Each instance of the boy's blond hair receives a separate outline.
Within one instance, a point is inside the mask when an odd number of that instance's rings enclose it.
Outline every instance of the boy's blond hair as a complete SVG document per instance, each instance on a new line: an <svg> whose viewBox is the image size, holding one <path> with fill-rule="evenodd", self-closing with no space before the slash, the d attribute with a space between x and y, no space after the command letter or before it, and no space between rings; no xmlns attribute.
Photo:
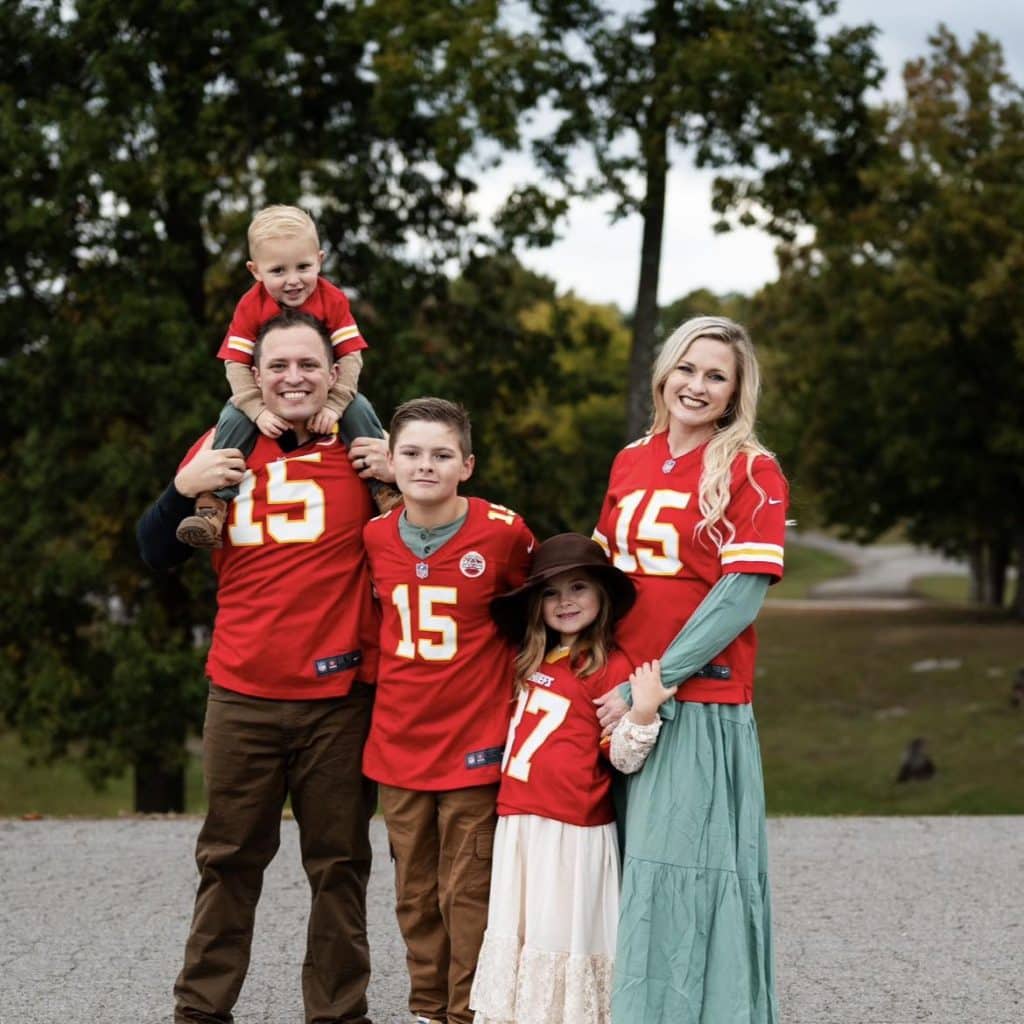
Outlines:
<svg viewBox="0 0 1024 1024"><path fill-rule="evenodd" d="M316 225L308 213L295 206L277 204L263 208L253 218L249 226L247 235L250 258L260 244L271 239L300 237L306 235L310 236L318 250L320 246Z"/></svg>

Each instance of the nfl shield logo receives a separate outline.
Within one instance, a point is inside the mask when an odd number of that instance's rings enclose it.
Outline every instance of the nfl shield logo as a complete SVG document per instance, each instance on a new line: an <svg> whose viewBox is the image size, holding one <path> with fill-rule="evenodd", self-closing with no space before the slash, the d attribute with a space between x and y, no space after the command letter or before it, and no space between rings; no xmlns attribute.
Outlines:
<svg viewBox="0 0 1024 1024"><path fill-rule="evenodd" d="M424 579L428 577L429 573L429 567L427 563L423 562L416 563L415 571L418 579Z"/></svg>

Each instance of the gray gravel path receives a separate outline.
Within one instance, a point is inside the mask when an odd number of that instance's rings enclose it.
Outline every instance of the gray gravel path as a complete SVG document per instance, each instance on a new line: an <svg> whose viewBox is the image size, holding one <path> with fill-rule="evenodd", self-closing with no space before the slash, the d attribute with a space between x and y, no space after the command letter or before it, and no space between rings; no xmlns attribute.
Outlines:
<svg viewBox="0 0 1024 1024"><path fill-rule="evenodd" d="M769 824L773 872L777 973L783 1024L1009 1024L1024 1021L1024 818L897 818L773 819ZM170 989L179 964L194 893L193 847L198 818L163 819L0 821L0 1023L17 1024L130 1021L145 1024L170 1021ZM299 865L295 825L286 821L281 851L269 870L259 910L251 971L237 1008L237 1024L302 1024L299 978L308 892ZM376 860L370 895L370 931L374 960L371 1011L377 1024L407 1023L403 953L391 910L391 881L382 824L374 821Z"/></svg>

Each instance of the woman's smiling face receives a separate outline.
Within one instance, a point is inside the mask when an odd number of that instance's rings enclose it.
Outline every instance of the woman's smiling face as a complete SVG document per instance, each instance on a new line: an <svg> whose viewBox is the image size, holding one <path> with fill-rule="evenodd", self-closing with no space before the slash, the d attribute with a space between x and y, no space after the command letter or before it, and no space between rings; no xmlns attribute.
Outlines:
<svg viewBox="0 0 1024 1024"><path fill-rule="evenodd" d="M724 342L709 337L699 337L691 343L667 377L662 388L662 394L670 419L670 427L677 431L681 428L684 433L711 436L717 423L725 415L736 392L737 374L736 359L732 347Z"/></svg>

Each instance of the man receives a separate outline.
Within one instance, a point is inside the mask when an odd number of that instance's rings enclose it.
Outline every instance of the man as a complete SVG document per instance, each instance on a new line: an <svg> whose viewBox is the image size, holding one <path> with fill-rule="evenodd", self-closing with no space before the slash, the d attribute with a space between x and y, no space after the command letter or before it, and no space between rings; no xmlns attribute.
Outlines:
<svg viewBox="0 0 1024 1024"><path fill-rule="evenodd" d="M365 898L371 860L368 827L375 805L375 786L361 775L361 760L373 699L378 621L372 600L361 535L373 505L336 436L311 435L305 423L321 408L336 373L328 334L322 323L309 315L288 309L261 327L254 349L254 378L267 408L292 428L279 438L260 437L247 460L237 449L212 449L212 431L188 453L170 487L139 521L141 555L152 568L168 568L185 560L192 550L175 539L176 526L191 510L197 493L240 484L221 547L212 556L218 579L218 609L207 665L210 686L203 740L203 759L209 806L195 851L200 880L183 968L175 985L175 1022L229 1022L248 967L255 911L265 869L278 849L281 811L288 796L299 828L302 859L313 892L302 981L306 1024L369 1024L365 992L369 977Z"/></svg>

